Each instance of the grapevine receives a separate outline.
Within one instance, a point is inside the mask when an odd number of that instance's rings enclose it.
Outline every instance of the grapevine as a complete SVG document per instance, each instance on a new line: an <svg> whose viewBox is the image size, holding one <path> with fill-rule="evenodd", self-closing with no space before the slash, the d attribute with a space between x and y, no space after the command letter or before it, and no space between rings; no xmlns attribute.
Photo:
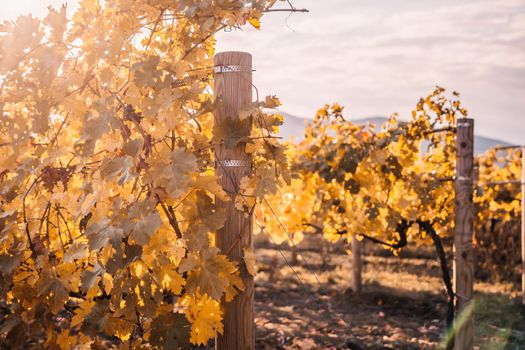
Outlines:
<svg viewBox="0 0 525 350"><path fill-rule="evenodd" d="M285 213L284 221L288 229L300 240L303 232L310 228L322 233L328 241L335 242L342 239L349 244L354 236L381 244L396 253L410 242L423 245L430 237L437 251L449 300L447 323L451 325L454 314L454 297L449 269L441 239L450 235L453 219L453 194L452 182L454 171L455 145L454 128L458 119L466 116L467 112L461 105L456 92L449 98L439 86L433 93L419 101L409 122L399 122L394 115L378 132L373 125L361 126L355 125L345 119L342 108L339 104L329 105L318 111L314 121L306 128L305 139L297 145L294 167L299 177L284 192L289 192L284 200L273 198L269 200L270 205L280 206L280 212ZM273 232L280 232L271 218L266 222Z"/></svg>
<svg viewBox="0 0 525 350"><path fill-rule="evenodd" d="M96 347L107 341L122 348L171 348L205 343L223 331L220 298L230 301L243 286L237 263L230 261L214 245L214 234L224 224L225 216L215 205L215 198L227 201L231 197L219 186L213 170L213 146L224 141L224 130L214 126L213 110L217 103L210 93L210 78L213 71L214 35L217 31L249 24L258 27L260 17L275 1L252 1L204 2L187 0L175 1L111 1L83 0L70 21L66 17L66 7L51 9L43 20L26 15L0 25L0 109L3 121L0 125L0 300L4 316L0 321L0 341L11 349L36 343L48 348L70 349L78 345ZM282 145L266 136L282 122L261 112L262 107L271 107L276 98L256 103L252 118L255 129L267 128L264 137L249 142L257 171L246 183L257 184L256 195L273 191L264 179L286 171L287 161L281 157Z"/></svg>

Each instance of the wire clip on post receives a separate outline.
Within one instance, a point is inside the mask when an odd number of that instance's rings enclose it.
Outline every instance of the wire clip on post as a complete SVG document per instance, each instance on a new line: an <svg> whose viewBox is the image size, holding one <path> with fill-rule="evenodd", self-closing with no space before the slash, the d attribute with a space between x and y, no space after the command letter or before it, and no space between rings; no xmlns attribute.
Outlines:
<svg viewBox="0 0 525 350"><path fill-rule="evenodd" d="M247 161L243 160L239 160L233 159L231 160L215 160L215 164L217 168L218 166L222 167L250 167L251 163Z"/></svg>
<svg viewBox="0 0 525 350"><path fill-rule="evenodd" d="M233 65L217 65L219 66L214 66L214 73L217 74L223 73L242 72L251 72L256 71L251 68L252 67L247 66Z"/></svg>

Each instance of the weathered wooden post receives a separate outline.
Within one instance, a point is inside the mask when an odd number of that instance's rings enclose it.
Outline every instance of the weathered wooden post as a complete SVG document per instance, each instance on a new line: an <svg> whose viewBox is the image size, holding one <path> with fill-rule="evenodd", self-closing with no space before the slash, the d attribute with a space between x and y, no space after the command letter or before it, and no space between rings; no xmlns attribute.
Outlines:
<svg viewBox="0 0 525 350"><path fill-rule="evenodd" d="M455 221L454 244L454 288L456 295L456 320L454 350L469 350L473 348L474 330L472 317L464 313L472 301L473 295L475 257L473 247L473 222L474 218L473 195L473 143L474 137L473 132L474 120L469 118L465 118L457 120L456 143L457 149L455 179Z"/></svg>
<svg viewBox="0 0 525 350"><path fill-rule="evenodd" d="M351 243L352 259L352 272L353 276L352 281L352 288L353 292L357 294L361 293L362 289L362 252L361 250L362 242L358 240L357 235L354 235Z"/></svg>
<svg viewBox="0 0 525 350"><path fill-rule="evenodd" d="M525 306L525 145L521 149L521 303Z"/></svg>
<svg viewBox="0 0 525 350"><path fill-rule="evenodd" d="M226 304L223 300L224 318L224 334L219 336L217 340L217 350L253 350L255 345L254 330L254 277L248 274L243 258L243 248L252 248L252 217L234 207L234 199L238 191L241 178L251 173L251 158L245 151L245 141L237 142L242 136L249 137L251 127L251 119L240 120L238 115L239 109L252 102L252 59L250 54L243 52L223 52L214 56L214 93L218 106L215 113L216 130L221 130L224 141L215 148L215 170L225 191L230 194L232 200L227 202L217 200L219 206L226 209L226 219L224 227L217 234L217 245L232 260L238 262L245 287L245 291L238 294L233 301ZM234 134L236 139L232 139Z"/></svg>

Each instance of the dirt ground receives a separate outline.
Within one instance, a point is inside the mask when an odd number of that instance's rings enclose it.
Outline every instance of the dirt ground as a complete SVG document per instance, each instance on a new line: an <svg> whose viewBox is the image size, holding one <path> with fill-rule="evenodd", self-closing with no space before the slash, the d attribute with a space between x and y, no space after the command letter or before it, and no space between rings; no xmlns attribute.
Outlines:
<svg viewBox="0 0 525 350"><path fill-rule="evenodd" d="M261 242L257 243L258 273L256 277L256 349L408 349L440 349L443 336L446 301L439 265L430 248L410 247L398 257L378 249L365 251L363 275L364 289L360 295L355 295L350 288L351 278L351 258L342 249L321 253L323 245L320 241L306 247L300 244L297 262L291 264L296 273L285 263L283 256L292 261L291 251L284 245L280 251L274 246ZM475 349L500 349L504 350L525 349L525 309L516 297L519 286L508 283L476 282L475 323ZM316 273L322 284L318 284L312 272Z"/></svg>

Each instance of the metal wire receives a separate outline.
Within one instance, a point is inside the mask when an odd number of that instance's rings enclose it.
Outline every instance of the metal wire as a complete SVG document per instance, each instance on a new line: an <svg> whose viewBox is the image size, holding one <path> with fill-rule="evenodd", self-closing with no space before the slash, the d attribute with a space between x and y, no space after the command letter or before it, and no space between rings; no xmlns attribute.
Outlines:
<svg viewBox="0 0 525 350"><path fill-rule="evenodd" d="M285 262L290 268L294 274L300 285L307 291L309 291L301 278L299 274L288 261L285 256L281 249L277 248L277 249ZM239 194L239 191L237 185L229 172L225 168L221 161L217 163L221 167L228 178L231 182L235 190L236 194ZM269 238L277 247L277 244L265 229L263 224L261 220L256 213L251 213L255 217L259 224L260 229L267 234ZM242 194L240 194L242 199L247 206L247 207L251 207L247 201Z"/></svg>
<svg viewBox="0 0 525 350"><path fill-rule="evenodd" d="M277 221L278 221L279 225L286 234L288 238L292 243L296 250L298 254L305 263L308 263L307 259L304 256L299 250L296 244L291 236L281 221L268 201L264 197L264 201L267 205ZM344 319L341 314L335 311L331 303L328 294L327 296L327 301L328 311L335 314L344 325L349 329L351 328ZM322 288L322 284L316 273L307 269L307 271L311 273L314 277L318 284L319 288ZM267 233L268 237L270 235Z"/></svg>
<svg viewBox="0 0 525 350"><path fill-rule="evenodd" d="M293 239L285 227L268 201L264 197L264 201L277 221L278 221L279 225L285 233L288 238L294 247L297 251L299 256L306 262L306 259L300 251ZM321 287L321 283L316 273L312 271L312 273L320 287Z"/></svg>
<svg viewBox="0 0 525 350"><path fill-rule="evenodd" d="M276 247L286 264L290 269L301 286L305 291L308 294L316 299L326 302L327 310L329 312L336 315L339 321L341 321L350 331L351 328L342 316L342 315L334 310L329 295L326 295L326 299L319 298L307 288L301 277L299 272L295 270L293 266L289 263L281 249L277 245L271 236L266 230L262 221L254 211L253 215L256 219L262 232L263 232L268 236L270 240ZM242 194L239 193L239 190L237 185L230 173L226 170L222 162L218 162L218 163L231 182L236 193L241 195L240 196L248 208L251 207ZM271 206L265 198L264 200L277 220L280 226L297 250L297 246ZM319 287L321 289L323 285L315 272L311 271L306 268L306 270L313 275ZM298 253L304 262L308 264L308 262L304 255L298 251ZM239 70L231 73L237 74L241 73ZM252 83L251 85L257 90L257 89ZM258 90L257 95L258 97Z"/></svg>
<svg viewBox="0 0 525 350"><path fill-rule="evenodd" d="M341 314L335 311L330 300L330 296L326 294L326 299L320 298L309 290L301 277L300 273L291 265L281 249L277 245L275 241L267 231L264 226L262 221L254 211L253 216L255 217L262 232L264 232L275 246L285 263L290 269L297 280L306 293L312 297L321 301L326 302L327 310L329 312L336 315L339 321L340 321L350 330L352 329L344 319ZM297 247L295 243L288 232L285 228L273 209L265 199L264 199L274 216L276 217L282 228L295 247ZM223 164L220 161L219 164L229 179L238 194L238 188L230 173L225 169ZM322 288L322 284L319 279L316 273L305 268L308 272L312 274L320 288ZM239 194L247 207L251 207L242 194ZM298 252L305 263L308 263L307 259L299 252Z"/></svg>

